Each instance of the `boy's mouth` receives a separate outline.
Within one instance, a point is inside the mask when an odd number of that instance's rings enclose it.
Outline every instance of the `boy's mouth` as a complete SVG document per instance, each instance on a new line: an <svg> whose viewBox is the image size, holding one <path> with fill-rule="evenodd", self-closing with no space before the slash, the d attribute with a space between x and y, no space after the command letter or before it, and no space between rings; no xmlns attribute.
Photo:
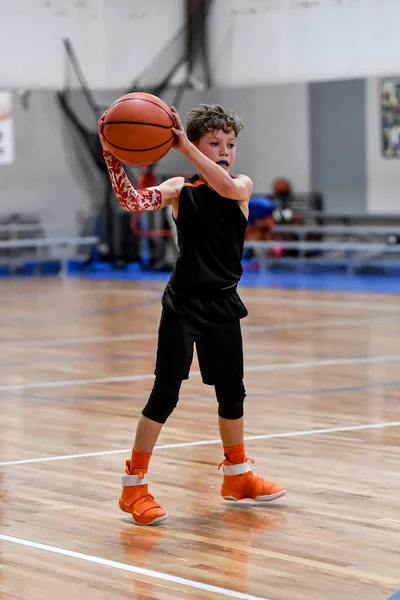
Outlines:
<svg viewBox="0 0 400 600"><path fill-rule="evenodd" d="M223 160L219 161L218 160L217 164L224 167L228 167L229 165L229 163L227 161Z"/></svg>

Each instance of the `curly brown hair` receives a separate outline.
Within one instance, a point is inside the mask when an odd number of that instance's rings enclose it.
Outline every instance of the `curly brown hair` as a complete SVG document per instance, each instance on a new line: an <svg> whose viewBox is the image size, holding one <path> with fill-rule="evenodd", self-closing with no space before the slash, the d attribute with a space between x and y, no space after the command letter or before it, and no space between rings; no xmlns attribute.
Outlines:
<svg viewBox="0 0 400 600"><path fill-rule="evenodd" d="M210 131L217 130L221 130L227 133L233 131L236 137L243 126L240 120L233 111L226 111L222 106L213 103L209 105L205 104L201 104L196 108L192 109L187 115L186 130L188 139L193 143L197 143L204 134Z"/></svg>

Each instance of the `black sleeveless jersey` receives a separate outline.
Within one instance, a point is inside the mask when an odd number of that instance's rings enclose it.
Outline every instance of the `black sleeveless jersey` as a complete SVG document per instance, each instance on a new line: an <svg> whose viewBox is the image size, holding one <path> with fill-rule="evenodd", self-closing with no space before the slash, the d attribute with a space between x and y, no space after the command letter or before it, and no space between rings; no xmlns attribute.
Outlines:
<svg viewBox="0 0 400 600"><path fill-rule="evenodd" d="M239 282L242 274L242 266L241 262L247 221L237 202L220 196L196 175L186 180L182 188L179 199L179 210L176 222L179 248L180 252L171 279L171 284L177 289L207 291L213 292L233 286Z"/></svg>
<svg viewBox="0 0 400 600"><path fill-rule="evenodd" d="M163 297L163 304L176 312L207 324L223 323L242 318L247 315L247 311L237 293L236 288L243 271L241 264L247 221L237 201L220 196L196 175L186 180L180 193L178 217L175 221L177 226L178 244L180 252Z"/></svg>

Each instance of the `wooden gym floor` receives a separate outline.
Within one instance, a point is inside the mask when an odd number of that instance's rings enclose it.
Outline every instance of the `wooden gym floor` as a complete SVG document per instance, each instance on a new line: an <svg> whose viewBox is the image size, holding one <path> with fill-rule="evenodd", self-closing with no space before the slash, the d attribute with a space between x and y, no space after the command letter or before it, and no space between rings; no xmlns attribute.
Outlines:
<svg viewBox="0 0 400 600"><path fill-rule="evenodd" d="M192 600L232 598L281 600L380 600L400 591L399 511L400 491L400 301L393 295L240 288L250 314L243 322L246 363L246 430L248 455L255 460L254 470L287 486L288 494L278 502L259 506L226 503L218 496L222 474L216 470L222 458L213 388L202 385L195 359L190 380L183 385L180 403L165 427L150 465L150 490L169 513L169 520L155 528L136 527L117 505L125 458L129 458L136 421L151 389L162 284L113 281L38 279L1 281L0 402L0 600Z"/></svg>

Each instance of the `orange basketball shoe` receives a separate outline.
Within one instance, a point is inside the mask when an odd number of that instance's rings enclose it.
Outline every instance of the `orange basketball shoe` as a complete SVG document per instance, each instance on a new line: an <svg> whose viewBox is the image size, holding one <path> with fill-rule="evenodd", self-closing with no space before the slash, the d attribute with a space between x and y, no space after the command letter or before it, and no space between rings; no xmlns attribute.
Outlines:
<svg viewBox="0 0 400 600"><path fill-rule="evenodd" d="M131 461L127 459L125 473L122 477L122 483L123 487L119 502L121 510L132 515L134 523L138 525L154 525L167 519L167 513L154 499L152 495L148 493L147 469L139 468L133 468L131 472Z"/></svg>
<svg viewBox="0 0 400 600"><path fill-rule="evenodd" d="M221 496L226 500L235 501L249 499L259 502L271 501L279 498L285 495L287 491L284 487L270 481L263 479L251 470L248 462L254 463L253 459L247 459L245 455L243 445L236 448L225 448L225 460L219 465L218 469L223 465L224 477L221 489Z"/></svg>

